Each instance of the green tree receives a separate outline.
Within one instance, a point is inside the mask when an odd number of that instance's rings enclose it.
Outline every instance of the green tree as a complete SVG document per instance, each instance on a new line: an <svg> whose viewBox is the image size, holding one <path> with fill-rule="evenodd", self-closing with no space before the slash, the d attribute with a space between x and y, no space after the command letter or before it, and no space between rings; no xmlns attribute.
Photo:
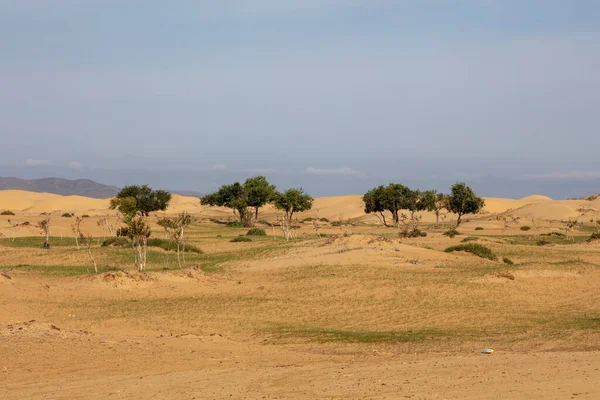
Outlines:
<svg viewBox="0 0 600 400"><path fill-rule="evenodd" d="M289 189L282 193L278 193L275 197L274 202L275 208L285 211L287 220L291 222L293 217L294 213L307 211L312 208L313 198L304 192L302 188L298 189Z"/></svg>
<svg viewBox="0 0 600 400"><path fill-rule="evenodd" d="M478 213L483 208L485 204L484 200L476 195L473 190L464 183L456 183L451 188L451 193L448 198L448 209L449 211L458 215L457 222L457 227L460 225L462 216L466 214L471 214Z"/></svg>
<svg viewBox="0 0 600 400"><path fill-rule="evenodd" d="M241 221L245 227L251 227L251 222L252 214L249 210L248 197L248 192L244 185L240 184L238 181L230 185L223 185L218 191L205 196L201 198L201 204L205 205L231 208L237 213Z"/></svg>
<svg viewBox="0 0 600 400"><path fill-rule="evenodd" d="M183 261L185 265L185 248L184 231L192 223L192 216L185 212L181 212L177 217L169 218L167 217L159 218L157 224L162 227L170 238L176 245L177 257L179 268L182 268L181 258L180 256L182 248L183 252Z"/></svg>
<svg viewBox="0 0 600 400"><path fill-rule="evenodd" d="M383 215L383 211L388 211L392 214L392 218L394 226L398 225L400 221L399 214L400 210L409 210L413 215L415 211L420 211L421 206L418 201L420 193L419 191L414 191L404 185L398 184L390 184L387 186L380 186L367 192L363 197L363 201L365 204L365 213L379 213L383 220L385 225L388 226Z"/></svg>
<svg viewBox="0 0 600 400"><path fill-rule="evenodd" d="M258 220L259 208L262 207L270 202L274 199L276 192L276 187L270 184L265 176L255 176L257 177L250 178L245 181L244 186L247 191L247 203L249 207L254 207L255 211L255 219Z"/></svg>
<svg viewBox="0 0 600 400"><path fill-rule="evenodd" d="M125 186L111 201L110 205L111 209L118 209L123 215L134 217L137 213L141 216L149 216L149 212L159 211L163 211L167 208L172 196L169 192L162 190L153 190L147 185L137 186L139 185Z"/></svg>

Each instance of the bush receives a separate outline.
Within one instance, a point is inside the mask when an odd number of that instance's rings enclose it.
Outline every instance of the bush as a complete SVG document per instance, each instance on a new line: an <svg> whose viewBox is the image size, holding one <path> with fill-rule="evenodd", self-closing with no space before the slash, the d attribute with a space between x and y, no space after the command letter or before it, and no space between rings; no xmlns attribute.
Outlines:
<svg viewBox="0 0 600 400"><path fill-rule="evenodd" d="M496 255L492 251L492 250L486 247L476 243L465 244L461 245L453 246L446 249L445 252L450 253L456 251L463 251L471 253L480 257L492 260L496 260L497 259Z"/></svg>
<svg viewBox="0 0 600 400"><path fill-rule="evenodd" d="M102 247L115 246L122 247L126 247L131 245L131 243L128 238L124 237L110 237L103 241L101 245Z"/></svg>
<svg viewBox="0 0 600 400"><path fill-rule="evenodd" d="M171 241L166 239L156 238L151 238L153 239L148 239L147 244L149 247L153 247L160 248L166 251L176 251L176 244ZM187 253L203 254L203 251L197 247L192 245L186 244L185 249L181 248L183 250Z"/></svg>
<svg viewBox="0 0 600 400"><path fill-rule="evenodd" d="M504 263L508 265L512 265L515 263L512 260L507 257L504 257L503 260Z"/></svg>
<svg viewBox="0 0 600 400"><path fill-rule="evenodd" d="M239 236L234 238L230 241L235 243L238 242L252 242L252 240L250 237L244 236Z"/></svg>
<svg viewBox="0 0 600 400"><path fill-rule="evenodd" d="M404 231L399 233L399 237L407 238L426 237L427 235L427 233L422 231L418 229L415 229L411 231Z"/></svg>
<svg viewBox="0 0 600 400"><path fill-rule="evenodd" d="M472 236L468 236L470 237L467 237L461 240L462 243L470 242L471 241L475 241L479 240L479 238Z"/></svg>
<svg viewBox="0 0 600 400"><path fill-rule="evenodd" d="M116 236L119 237L128 237L129 235L129 228L127 227L121 227L116 230Z"/></svg>
<svg viewBox="0 0 600 400"><path fill-rule="evenodd" d="M12 216L16 215L11 211L7 210L6 211L2 211L0 214L0 215L5 216Z"/></svg>
<svg viewBox="0 0 600 400"><path fill-rule="evenodd" d="M227 227L238 228L243 228L244 226L244 224L242 222L238 221L229 221L231 222L227 222L226 225Z"/></svg>
<svg viewBox="0 0 600 400"><path fill-rule="evenodd" d="M65 213L61 215L63 216L61 217L70 218L74 215L71 213Z"/></svg>
<svg viewBox="0 0 600 400"><path fill-rule="evenodd" d="M588 242L590 242L594 240L599 240L600 238L600 232L596 232L592 234L588 240Z"/></svg>
<svg viewBox="0 0 600 400"><path fill-rule="evenodd" d="M327 218L320 218L319 221L322 222L328 222L326 223L330 222Z"/></svg>
<svg viewBox="0 0 600 400"><path fill-rule="evenodd" d="M265 236L267 235L264 229L258 228L253 228L249 230L246 235L249 236Z"/></svg>
<svg viewBox="0 0 600 400"><path fill-rule="evenodd" d="M307 218L306 218L301 221L302 223L306 222L310 222L314 221L314 219L310 217L309 217Z"/></svg>
<svg viewBox="0 0 600 400"><path fill-rule="evenodd" d="M87 214L84 214L83 213L82 218L88 218L91 217Z"/></svg>
<svg viewBox="0 0 600 400"><path fill-rule="evenodd" d="M539 240L536 244L538 246L544 246L550 244L550 242L543 239Z"/></svg>
<svg viewBox="0 0 600 400"><path fill-rule="evenodd" d="M519 229L522 231L527 231L531 230L531 227L529 226L523 226Z"/></svg>
<svg viewBox="0 0 600 400"><path fill-rule="evenodd" d="M484 230L484 228L482 227L476 227L475 230L477 231Z"/></svg>
<svg viewBox="0 0 600 400"><path fill-rule="evenodd" d="M342 222L338 221L332 221L331 224L331 226L336 227L341 226L342 224Z"/></svg>
<svg viewBox="0 0 600 400"><path fill-rule="evenodd" d="M454 237L460 234L457 230L453 229L443 233L446 237L447 236L451 238L455 238Z"/></svg>

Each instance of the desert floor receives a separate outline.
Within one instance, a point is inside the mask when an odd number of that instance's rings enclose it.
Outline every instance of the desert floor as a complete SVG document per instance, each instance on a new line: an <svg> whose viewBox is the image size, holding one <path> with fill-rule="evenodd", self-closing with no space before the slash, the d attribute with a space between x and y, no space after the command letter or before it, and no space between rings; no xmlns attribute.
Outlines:
<svg viewBox="0 0 600 400"><path fill-rule="evenodd" d="M88 399L93 398L220 399L224 398L309 399L599 399L600 389L600 243L586 240L596 228L598 201L553 201L538 195L519 200L488 199L486 213L467 219L453 239L442 234L449 228L434 228L432 215L424 215L422 226L428 237L398 238L398 229L378 226L376 217L363 215L359 196L316 200L314 210L297 218L326 218L342 225L310 221L299 222L295 240L285 241L278 228L267 224L276 220L276 211L267 209L260 215L268 235L244 244L230 242L248 230L223 225L232 216L228 210L202 208L192 199L177 197L168 213L190 211L196 219L186 233L187 243L201 249L203 253L185 253L185 267L179 268L175 252L149 247L147 272L134 272L131 248L100 245L109 234L102 219L106 215L117 224L105 201L15 192L0 192L0 210L11 209L17 215L0 217L0 399ZM82 229L95 237L90 250L100 270L95 274L87 248L78 249L70 229L74 219L60 216L65 212L87 213ZM443 250L464 241L488 246L498 258L491 260L463 252L448 253ZM42 212L51 213L51 250L40 249L44 240L36 226ZM572 217L583 223L571 232L563 231L561 221ZM496 349L492 356L480 353L487 346ZM152 237L165 237L156 225Z"/></svg>

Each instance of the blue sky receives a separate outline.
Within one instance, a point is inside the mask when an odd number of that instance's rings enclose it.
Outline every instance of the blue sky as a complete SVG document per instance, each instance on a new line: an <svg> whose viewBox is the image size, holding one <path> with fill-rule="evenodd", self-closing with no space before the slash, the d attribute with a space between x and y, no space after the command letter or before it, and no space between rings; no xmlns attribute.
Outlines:
<svg viewBox="0 0 600 400"><path fill-rule="evenodd" d="M0 137L0 176L91 178L110 184L147 183L159 187L208 191L232 180L264 173L281 188L301 186L316 195L362 193L370 187L392 181L442 190L457 180L466 180L485 195L519 196L537 192L563 198L600 191L600 170L595 159L600 143L600 3L596 1L520 0L358 0L154 1L0 0Z"/></svg>

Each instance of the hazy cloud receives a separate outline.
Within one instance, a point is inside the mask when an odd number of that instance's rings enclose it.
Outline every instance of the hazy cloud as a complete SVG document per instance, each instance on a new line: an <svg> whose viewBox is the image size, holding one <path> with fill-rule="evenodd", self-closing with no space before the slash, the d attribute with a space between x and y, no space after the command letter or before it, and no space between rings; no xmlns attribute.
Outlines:
<svg viewBox="0 0 600 400"><path fill-rule="evenodd" d="M222 171L227 170L227 167L223 164L216 164L212 166L211 169L217 171Z"/></svg>
<svg viewBox="0 0 600 400"><path fill-rule="evenodd" d="M72 161L68 163L68 167L72 169L81 169L83 166L83 164L79 162Z"/></svg>
<svg viewBox="0 0 600 400"><path fill-rule="evenodd" d="M27 159L25 163L28 166L45 166L50 165L52 164L50 160L29 159Z"/></svg>
<svg viewBox="0 0 600 400"><path fill-rule="evenodd" d="M334 169L324 169L308 167L304 172L305 174L312 175L339 175L358 176L362 176L365 174L347 167Z"/></svg>
<svg viewBox="0 0 600 400"><path fill-rule="evenodd" d="M527 179L542 180L593 180L600 179L600 171L571 171L569 172L557 172L542 174L528 174L523 177Z"/></svg>

